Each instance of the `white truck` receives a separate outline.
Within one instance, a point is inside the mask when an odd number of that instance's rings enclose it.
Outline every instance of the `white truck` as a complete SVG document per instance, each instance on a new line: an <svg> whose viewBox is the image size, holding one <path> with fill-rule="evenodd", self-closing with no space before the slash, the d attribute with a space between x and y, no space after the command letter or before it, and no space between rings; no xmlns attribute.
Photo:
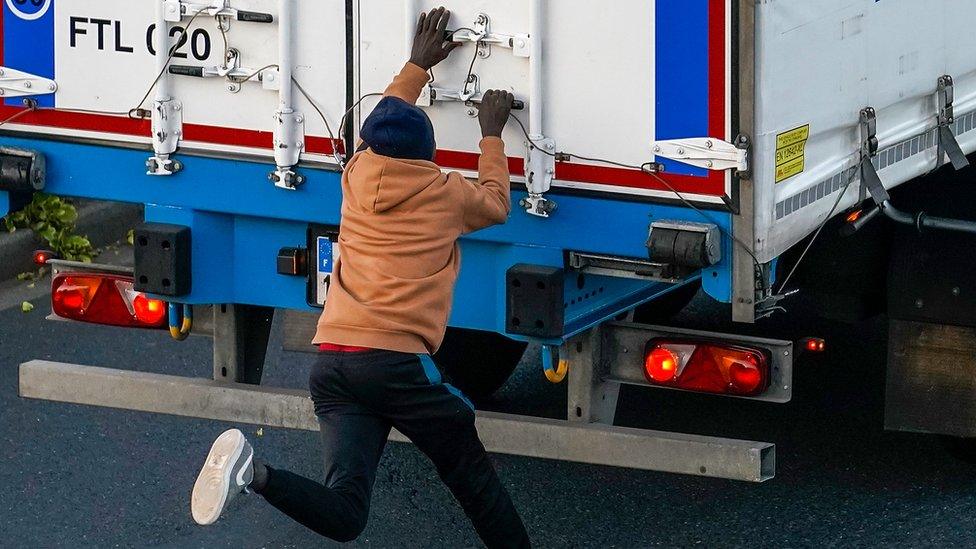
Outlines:
<svg viewBox="0 0 976 549"><path fill-rule="evenodd" d="M569 399L565 421L482 413L479 428L493 451L756 481L774 476L773 444L618 428L612 424L622 383L784 403L792 396L793 342L647 325L650 318L663 322L701 288L741 324L789 312L794 280L806 280L826 311L872 312L872 299L888 302L892 328L888 427L976 437L976 384L963 366L974 364L975 288L970 268L975 225L966 189L929 186L892 190L935 170L963 169L976 144L976 3L959 0L620 0L599 4L582 0L468 0L455 4L448 39L464 44L443 67L437 67L420 101L436 127L439 165L470 174L476 167L478 100L487 88L511 89L523 107L505 133L517 207L508 224L467 237L448 341L438 360L470 393L488 394L505 381L530 341L540 346L547 379L567 383ZM54 313L68 319L138 328L169 328L176 338L193 331L193 311L213 311L214 377L199 380L42 361L21 365L21 395L27 397L297 428L316 428L306 397L258 385L273 311L304 311L303 323L289 323L288 341L306 346L313 316L325 303L339 224L340 172L353 150L359 125L406 58L417 15L435 6L428 0L4 0L0 62L0 216L39 193L146 204L146 224L136 229L134 270L52 261ZM803 276L816 254L845 263L817 277ZM876 237L897 224L906 230L894 243ZM926 413L905 414L907 400Z"/></svg>

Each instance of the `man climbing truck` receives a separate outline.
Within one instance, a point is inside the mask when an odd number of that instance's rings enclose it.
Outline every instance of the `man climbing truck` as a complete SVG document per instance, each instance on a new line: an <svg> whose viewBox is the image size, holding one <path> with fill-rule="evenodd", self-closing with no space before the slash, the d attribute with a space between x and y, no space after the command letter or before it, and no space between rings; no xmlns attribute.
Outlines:
<svg viewBox="0 0 976 549"><path fill-rule="evenodd" d="M344 484L350 428L373 442L360 470L368 478L385 437L435 452L403 407L414 401L382 389L414 387L437 422L448 409L464 420L454 444L483 444L487 451L763 483L776 474L773 443L615 426L620 390L681 391L775 405L793 397L794 338L770 339L760 321L807 307L854 319L887 311L890 325L886 428L976 438L974 366L976 291L971 266L973 185L955 185L947 172L964 169L976 147L976 3L941 0L910 2L863 0L636 0L604 3L598 11L589 0L473 0L456 3L442 35L423 34L444 61L403 65L418 41L417 14L437 8L432 0L53 0L0 6L0 216L16 210L40 193L144 205L145 223L135 228L133 268L50 260L53 313L61 319L213 338L213 369L199 378L36 360L20 365L21 396L281 428L324 430L334 474L321 486L296 479L276 492L282 507L301 490L325 502L352 485L356 508L320 521L321 504L304 509L302 520L337 538L354 536L368 500L369 479ZM562 384L566 409L547 418L496 412L471 413L430 366L430 353L463 395L489 396L507 380L530 343L539 383ZM272 319L276 317L287 349L309 350L309 340L325 344L309 394L261 384ZM214 519L235 489L249 483L246 461L217 468L216 499L201 491L201 522ZM674 327L671 317L697 294L712 300L729 322L720 330ZM232 432L213 451L246 458L246 441ZM465 464L442 475L454 490L471 488L452 474L489 468ZM515 525L514 511L474 517L476 526L500 517ZM510 179L511 214L496 193ZM354 429L343 421L350 410L363 410ZM484 510L480 502L458 495L466 510ZM457 455L468 461L482 459L480 447ZM495 122L481 135L475 117ZM398 73L392 96L380 93ZM511 91L511 104L489 90ZM416 137L403 140L395 120ZM259 489L266 465L254 468ZM801 348L823 349L814 338Z"/></svg>
<svg viewBox="0 0 976 549"><path fill-rule="evenodd" d="M250 488L287 515L321 535L340 541L354 541L365 528L376 470L392 427L399 429L429 457L488 547L529 547L528 536L510 498L496 474L475 429L473 405L461 393L443 381L431 358L443 340L461 257L457 240L461 235L504 222L510 213L510 183L501 136L515 98L506 91L488 91L481 102L479 117L482 135L478 183L470 182L457 172L445 174L435 163L435 131L425 112L414 105L429 79L428 73L459 45L445 39L451 13L442 7L420 16L410 59L362 127L360 149L346 166L342 182L343 200L339 250L327 299L329 305L319 323L314 343L320 345L321 356L313 367L309 387L321 430L325 468L325 485L253 459L253 450L239 429L228 430L216 440L193 487L192 516L201 526L215 522L235 495Z"/></svg>

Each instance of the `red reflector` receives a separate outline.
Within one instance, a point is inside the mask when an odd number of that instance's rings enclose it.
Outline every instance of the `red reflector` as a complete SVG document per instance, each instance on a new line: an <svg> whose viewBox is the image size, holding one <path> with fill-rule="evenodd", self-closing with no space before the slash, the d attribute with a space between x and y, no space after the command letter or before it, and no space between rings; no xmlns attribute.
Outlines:
<svg viewBox="0 0 976 549"><path fill-rule="evenodd" d="M98 324L126 327L162 328L166 325L166 305L162 301L154 300L132 290L133 282L131 278L115 275L80 273L78 274L59 274L52 282L52 309L57 316L68 319Z"/></svg>
<svg viewBox="0 0 976 549"><path fill-rule="evenodd" d="M653 340L646 346L645 359L645 376L651 384L671 387L698 392L744 396L757 396L769 387L770 370L768 353L763 350L717 343L688 341Z"/></svg>
<svg viewBox="0 0 976 549"><path fill-rule="evenodd" d="M656 382L662 383L672 381L677 374L678 358L672 351L662 348L655 348L647 354L645 361L645 372L648 377Z"/></svg>

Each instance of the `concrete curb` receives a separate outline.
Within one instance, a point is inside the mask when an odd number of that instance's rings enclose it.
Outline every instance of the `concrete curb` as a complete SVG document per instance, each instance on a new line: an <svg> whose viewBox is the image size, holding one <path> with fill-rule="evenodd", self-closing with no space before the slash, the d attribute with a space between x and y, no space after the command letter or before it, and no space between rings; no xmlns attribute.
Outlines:
<svg viewBox="0 0 976 549"><path fill-rule="evenodd" d="M75 201L79 216L76 231L79 235L87 236L96 248L124 239L129 229L135 228L143 219L143 206L137 205L106 202ZM32 252L41 247L41 241L29 230L19 230L9 235L4 231L0 232L0 281L11 279L22 273L33 269Z"/></svg>

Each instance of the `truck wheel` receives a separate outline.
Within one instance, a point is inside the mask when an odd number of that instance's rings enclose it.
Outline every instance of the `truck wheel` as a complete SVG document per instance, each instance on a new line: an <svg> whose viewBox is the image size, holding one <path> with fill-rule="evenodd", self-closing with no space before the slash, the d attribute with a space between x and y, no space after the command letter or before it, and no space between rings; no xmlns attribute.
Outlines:
<svg viewBox="0 0 976 549"><path fill-rule="evenodd" d="M434 357L435 361L452 383L466 395L476 399L489 397L503 386L514 371L526 350L527 344L513 340L496 333L454 328L449 328L442 346Z"/></svg>
<svg viewBox="0 0 976 549"><path fill-rule="evenodd" d="M641 324L654 324L666 322L686 308L698 293L701 288L700 280L685 285L647 303L636 308L634 312L634 322Z"/></svg>

